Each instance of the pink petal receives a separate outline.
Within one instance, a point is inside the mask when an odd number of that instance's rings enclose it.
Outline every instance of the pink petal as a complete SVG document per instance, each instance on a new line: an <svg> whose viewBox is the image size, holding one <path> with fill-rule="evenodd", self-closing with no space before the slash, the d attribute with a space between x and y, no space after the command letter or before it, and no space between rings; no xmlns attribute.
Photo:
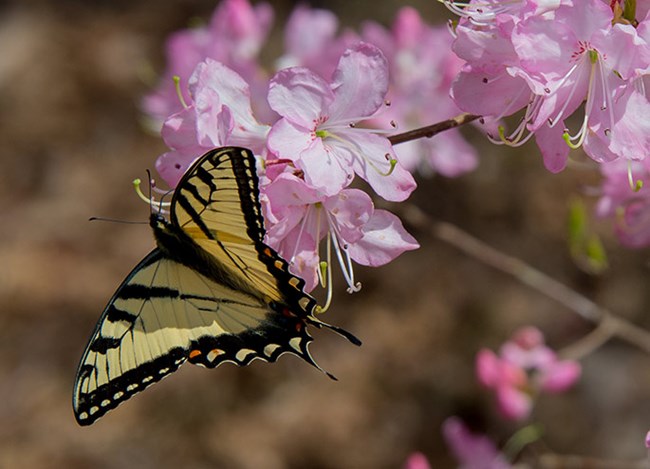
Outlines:
<svg viewBox="0 0 650 469"><path fill-rule="evenodd" d="M311 291L318 285L318 275L319 257L316 250L316 243L309 233L302 232L298 229L294 229L283 241L279 252L290 264L290 272L306 281L304 289L307 293Z"/></svg>
<svg viewBox="0 0 650 469"><path fill-rule="evenodd" d="M611 132L611 142L610 147L613 153L627 159L642 159L650 155L650 103L647 97L636 91L632 90L622 97L616 104L622 117L615 123Z"/></svg>
<svg viewBox="0 0 650 469"><path fill-rule="evenodd" d="M295 161L299 159L301 152L308 148L316 138L308 129L292 123L284 118L276 122L272 127L268 134L267 145L270 151L280 158Z"/></svg>
<svg viewBox="0 0 650 469"><path fill-rule="evenodd" d="M540 384L542 389L549 392L562 392L568 389L576 383L580 377L581 373L581 367L578 362L566 360L567 361L560 361L546 367L540 376Z"/></svg>
<svg viewBox="0 0 650 469"><path fill-rule="evenodd" d="M306 68L300 66L281 70L271 79L268 97L269 104L273 110L294 124L312 131L322 122L324 117L329 116L329 108L335 98L327 82Z"/></svg>
<svg viewBox="0 0 650 469"><path fill-rule="evenodd" d="M419 452L415 452L410 455L404 465L402 469L432 469L427 459L423 454Z"/></svg>
<svg viewBox="0 0 650 469"><path fill-rule="evenodd" d="M191 106L168 117L165 121L162 128L161 133L163 140L168 147L174 149L178 149L194 145L198 145L197 136L197 132L196 113L194 107Z"/></svg>
<svg viewBox="0 0 650 469"><path fill-rule="evenodd" d="M502 385L497 388L497 405L503 416L508 419L517 420L522 420L528 417L532 410L532 398L527 394L514 387L506 385Z"/></svg>
<svg viewBox="0 0 650 469"><path fill-rule="evenodd" d="M223 105L228 107L231 113L234 124L229 144L247 147L258 154L263 152L269 127L258 123L253 115L251 107L249 85L241 76L221 63L211 59L207 59L198 65L190 80L189 84L192 94L196 95L199 88L206 87L215 91L218 95Z"/></svg>
<svg viewBox="0 0 650 469"><path fill-rule="evenodd" d="M329 148L325 146L320 138L316 138L311 142L309 146L300 153L297 165L304 170L304 176L306 181L311 185L329 196L335 195L350 184L353 179L353 174L352 170L347 163L347 154L337 154Z"/></svg>
<svg viewBox="0 0 650 469"><path fill-rule="evenodd" d="M500 377L500 363L499 359L494 352L488 349L481 349L476 356L475 369L478 381L482 385L488 388L495 387L499 381Z"/></svg>
<svg viewBox="0 0 650 469"><path fill-rule="evenodd" d="M516 112L528 104L530 97L530 90L524 80L519 77L511 77L504 68L498 74L489 75L480 71L467 70L460 73L452 85L451 94L453 100L462 111L484 116L507 116Z"/></svg>
<svg viewBox="0 0 650 469"><path fill-rule="evenodd" d="M351 129L337 132L337 136L355 143L362 155L354 155L353 166L354 172L367 181L378 195L389 201L405 201L417 186L412 175L398 163L389 175L390 165L387 158L396 158L391 145L387 138L375 134L363 133ZM349 151L346 147L334 141L331 146L338 151Z"/></svg>
<svg viewBox="0 0 650 469"><path fill-rule="evenodd" d="M382 52L376 47L370 44L362 42L344 52L334 73L331 88L335 94L335 99L330 108L330 120L336 121L349 120L355 122L373 114L384 102L388 87L388 63Z"/></svg>
<svg viewBox="0 0 650 469"><path fill-rule="evenodd" d="M196 92L194 107L197 115L196 124L196 137L199 144L204 147L209 148L220 147L226 145L232 132L234 122L231 112L227 106L222 106L218 94L213 90L209 88L201 88Z"/></svg>
<svg viewBox="0 0 650 469"><path fill-rule="evenodd" d="M330 41L334 38L338 25L338 19L331 11L322 9L313 9L299 4L293 11L287 23L285 30L285 47L291 55L300 58L310 58L322 52Z"/></svg>
<svg viewBox="0 0 650 469"><path fill-rule="evenodd" d="M536 142L542 154L544 165L547 169L553 173L557 173L563 170L566 166L570 149L562 137L564 130L564 122L559 122L553 127L543 125L535 131L535 136Z"/></svg>
<svg viewBox="0 0 650 469"><path fill-rule="evenodd" d="M650 47L647 42L642 39L636 29L632 26L618 23L613 26L610 33L603 37L601 41L595 45L602 55L606 57L608 68L615 70L625 81L634 77L637 71L646 69L650 64Z"/></svg>
<svg viewBox="0 0 650 469"><path fill-rule="evenodd" d="M404 229L398 217L385 210L375 210L373 216L363 228L364 235L362 239L355 243L348 246L348 251L351 257L359 264L376 267L388 263L405 251L417 249L419 245L415 239Z"/></svg>
<svg viewBox="0 0 650 469"><path fill-rule="evenodd" d="M442 431L445 441L453 453L459 464L464 469L507 469L512 467L498 450L492 441L482 435L472 433L458 417L450 417L443 422Z"/></svg>
<svg viewBox="0 0 650 469"><path fill-rule="evenodd" d="M363 227L369 222L374 210L374 205L369 195L362 191L357 189L344 189L338 194L325 200L322 204L329 213L331 217L331 221L336 225L337 230L341 237L340 241L344 243L354 243L360 240L364 236Z"/></svg>
<svg viewBox="0 0 650 469"><path fill-rule="evenodd" d="M434 171L446 177L457 177L463 174L475 170L478 164L477 153L476 148L466 142L459 131L455 130L451 130L439 135L434 139L426 139L421 143L429 164Z"/></svg>
<svg viewBox="0 0 650 469"><path fill-rule="evenodd" d="M155 164L156 170L167 184L172 188L176 186L188 168L197 158L203 154L205 149L197 147L188 147L180 151L174 150L163 154L158 157Z"/></svg>

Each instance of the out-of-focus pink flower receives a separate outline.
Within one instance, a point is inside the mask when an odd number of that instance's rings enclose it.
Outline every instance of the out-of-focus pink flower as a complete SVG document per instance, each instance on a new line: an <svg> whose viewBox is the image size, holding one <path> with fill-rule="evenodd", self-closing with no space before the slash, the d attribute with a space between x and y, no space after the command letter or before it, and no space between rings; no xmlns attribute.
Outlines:
<svg viewBox="0 0 650 469"><path fill-rule="evenodd" d="M450 84L461 68L463 61L451 52L452 37L446 27L432 27L424 22L417 11L411 7L403 7L398 13L390 31L375 22L366 22L363 26L362 35L363 39L379 47L386 56L390 65L390 84L388 96L392 106L379 118L384 122L394 121L400 128L415 128L453 117L461 112L449 95ZM472 170L477 166L477 156L473 147L466 143L458 130L451 130L438 135L431 139L423 139L398 145L395 150L401 164L410 171L421 169L424 173L434 171L450 178Z"/></svg>
<svg viewBox="0 0 650 469"><path fill-rule="evenodd" d="M419 452L415 452L410 455L403 466L403 469L432 469L425 455Z"/></svg>
<svg viewBox="0 0 650 469"><path fill-rule="evenodd" d="M383 104L388 87L388 68L386 60L380 50L369 44L361 43L343 53L331 84L308 69L300 67L285 69L277 73L271 81L268 99L272 109L283 117L273 125L268 138L268 148L280 158L292 160L298 168L302 169L307 183L328 195L335 195L351 183L354 172L368 182L377 194L388 200L395 201L404 201L415 188L415 182L410 173L395 162L394 152L387 138L369 130L355 127L358 122L372 117Z"/></svg>
<svg viewBox="0 0 650 469"><path fill-rule="evenodd" d="M180 89L184 99L189 101L190 97L186 84L198 63L208 58L221 62L235 71L251 84L255 103L260 104L261 110L267 112L268 107L262 99L266 88L265 78L257 62L258 55L272 25L273 11L270 5L263 2L253 6L246 0L222 0L215 10L209 25L180 31L171 35L167 42L166 49L167 67L156 90L144 98L143 103L144 110L155 120L161 122L169 116L182 110L182 105L172 78L176 75L180 80Z"/></svg>
<svg viewBox="0 0 650 469"><path fill-rule="evenodd" d="M640 248L650 245L650 186L650 158L645 160L632 162L620 160L604 164L600 167L603 178L601 189L602 194L596 207L596 214L601 217L612 217L615 223L615 233L622 244L632 248ZM638 190L634 190L632 182L640 182L643 186Z"/></svg>
<svg viewBox="0 0 650 469"><path fill-rule="evenodd" d="M287 23L285 30L285 54L279 58L276 64L276 69L280 69L300 66L308 68L326 80L331 78L344 51L360 41L357 34L350 30L346 30L337 37L338 18L329 10L311 8L305 5L298 5L293 11Z"/></svg>
<svg viewBox="0 0 650 469"><path fill-rule="evenodd" d="M543 334L535 327L524 327L515 332L512 338L501 346L499 356L487 349L483 349L477 354L476 367L477 378L482 385L495 391L497 400L497 406L504 417L514 420L521 420L527 418L532 410L534 397L542 391L559 393L568 390L580 378L581 368L577 362L569 360L559 360L554 352L544 344Z"/></svg>
<svg viewBox="0 0 650 469"><path fill-rule="evenodd" d="M472 433L458 417L450 417L443 422L442 430L443 436L448 446L462 469L507 469L513 467L508 462L504 455L498 450L494 443L485 436Z"/></svg>

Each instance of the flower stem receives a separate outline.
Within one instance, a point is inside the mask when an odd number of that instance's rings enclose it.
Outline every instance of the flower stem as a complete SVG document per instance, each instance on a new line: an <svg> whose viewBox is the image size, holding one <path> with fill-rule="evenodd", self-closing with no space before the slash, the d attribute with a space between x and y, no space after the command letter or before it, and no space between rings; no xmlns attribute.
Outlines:
<svg viewBox="0 0 650 469"><path fill-rule="evenodd" d="M499 251L467 233L452 224L433 220L416 206L403 204L400 214L403 219L413 226L453 246L483 263L512 276L518 280L559 303L578 314L584 319L600 326L598 336L611 337L617 337L633 345L650 354L650 332L635 325L595 303L579 293L519 259Z"/></svg>
<svg viewBox="0 0 650 469"><path fill-rule="evenodd" d="M389 141L394 145L426 137L426 138L430 138L438 133L463 125L480 118L480 116L464 113L453 118L427 126L391 136L388 137Z"/></svg>

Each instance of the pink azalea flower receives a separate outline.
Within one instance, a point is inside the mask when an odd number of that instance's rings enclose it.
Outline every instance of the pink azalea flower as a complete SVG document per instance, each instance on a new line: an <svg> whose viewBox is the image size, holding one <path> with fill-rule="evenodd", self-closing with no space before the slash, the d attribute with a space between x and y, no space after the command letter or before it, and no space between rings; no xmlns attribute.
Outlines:
<svg viewBox="0 0 650 469"><path fill-rule="evenodd" d="M160 156L156 163L156 168L163 178L173 188L194 160L210 149L226 145L234 145L249 148L257 155L264 153L269 126L259 124L253 115L250 103L250 92L248 84L238 74L222 64L210 59L198 64L190 79L188 86L191 102L186 108L168 118L163 125L162 135L165 142L172 150Z"/></svg>
<svg viewBox="0 0 650 469"><path fill-rule="evenodd" d="M580 378L581 368L577 362L569 360L559 360L554 352L545 345L542 333L534 327L526 327L517 331L510 340L503 344L498 355L486 348L478 352L476 360L476 371L478 380L483 386L495 390L498 408L505 418L515 420L523 420L529 416L533 407L533 398L542 391L559 393L568 390Z"/></svg>
<svg viewBox="0 0 650 469"><path fill-rule="evenodd" d="M503 454L499 451L493 442L489 440L486 436L472 433L460 419L456 417L450 417L443 422L442 430L443 436L448 446L462 469L506 469L514 467L507 460Z"/></svg>
<svg viewBox="0 0 650 469"><path fill-rule="evenodd" d="M401 8L390 31L378 24L371 22L364 23L362 38L379 47L387 58L390 65L390 86L388 96L391 103L390 110L381 116L381 120L395 122L402 128L417 128L458 115L460 111L448 94L454 76L459 72L463 62L450 51L452 39L446 27L432 27L423 22L416 9L409 7ZM401 164L409 171L420 169L424 172L435 171L451 178L475 169L478 163L476 152L463 138L459 130L450 130L430 139L422 139L398 145L395 150Z"/></svg>
<svg viewBox="0 0 650 469"><path fill-rule="evenodd" d="M532 132L543 126L563 126L562 121L573 113L582 102L586 100L582 127L573 135L566 134L574 147L584 144L585 151L597 161L608 161L620 157L644 158L648 148L639 148L637 152L623 151L621 147L615 154L610 143L617 132L634 132L634 128L627 128L620 118L625 112L617 103L617 94L627 85L635 70L648 65L648 46L638 35L632 26L620 24L612 25L613 13L608 5L599 0L589 0L578 9L570 4L563 5L551 13L530 17L514 26L512 41L520 61L521 69L515 73L525 79L537 97L530 107L536 109L531 113L528 126ZM650 105L637 116L650 113ZM554 46L540 48L540 43ZM584 15L585 8L590 12Z"/></svg>
<svg viewBox="0 0 650 469"><path fill-rule="evenodd" d="M377 266L387 263L405 251L417 248L418 244L403 228L397 217L383 210L375 210L370 197L363 191L356 189L344 189L335 195L329 196L308 184L287 167L288 171L283 172L263 186L263 204L267 226L267 242L292 264L292 270L305 279L307 291L315 288L319 279L320 240L328 239L327 253L333 247L351 292L358 288L352 267L352 260L364 265ZM329 253L326 257L328 268L332 265Z"/></svg>
<svg viewBox="0 0 650 469"><path fill-rule="evenodd" d="M410 173L398 164L394 164L395 158L393 150L388 139L368 130L356 128L357 122L370 118L383 105L388 87L388 69L386 59L378 49L370 44L361 43L343 53L331 83L306 68L298 67L281 70L271 80L268 99L272 109L283 117L273 125L268 137L268 148L279 157L294 161L297 167L303 170L305 179L309 184L329 195L335 195L350 183L355 173L365 179L378 194L388 200L395 201L405 200L415 188L415 183Z"/></svg>
<svg viewBox="0 0 650 469"><path fill-rule="evenodd" d="M613 23L614 17L610 4L599 0L587 0L579 5L566 1L523 1L504 4L497 2L472 2L462 11L465 18L458 27L454 51L469 62L454 84L453 95L458 105L465 111L498 117L510 115L523 105L527 108L520 124L509 136L500 135L500 141L512 146L521 145L535 134L547 169L557 173L565 167L569 149L582 146L587 154L598 162L609 161L618 158L643 159L650 151L650 105L646 95L635 90L634 79L650 66L650 48L642 26L639 32L629 24ZM584 114L580 128L572 135L564 128L564 121L584 102Z"/></svg>
<svg viewBox="0 0 650 469"><path fill-rule="evenodd" d="M187 102L191 97L185 85L199 62L209 58L222 62L242 76L253 85L255 102L259 103L258 96L260 88L264 93L266 86L256 61L261 47L265 41L273 21L273 11L268 3L259 3L252 7L247 0L222 0L215 10L209 26L187 29L175 33L168 39L166 47L167 68L157 88L143 100L143 109L157 121L162 121L171 114L181 111L183 107L172 77L176 76L180 78L182 96Z"/></svg>

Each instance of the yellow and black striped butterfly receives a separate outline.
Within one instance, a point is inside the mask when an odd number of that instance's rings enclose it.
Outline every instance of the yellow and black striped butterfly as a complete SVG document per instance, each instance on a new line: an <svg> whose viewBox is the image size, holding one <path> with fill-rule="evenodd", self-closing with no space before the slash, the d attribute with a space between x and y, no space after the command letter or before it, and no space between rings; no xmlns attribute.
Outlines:
<svg viewBox="0 0 650 469"><path fill-rule="evenodd" d="M150 223L158 246L136 266L109 301L89 341L79 366L74 387L73 404L76 419L80 425L89 425L127 399L176 370L186 361L212 368L226 361L243 366L256 359L273 362L284 353L293 353L319 369L307 349L312 339L305 326L328 327L359 346L360 341L348 332L320 321L313 316L317 307L315 299L303 292L304 281L288 272L288 263L262 241L265 236L254 157L248 149L226 147L210 151L198 159L179 182L172 199L169 222L160 213L152 213Z"/></svg>

